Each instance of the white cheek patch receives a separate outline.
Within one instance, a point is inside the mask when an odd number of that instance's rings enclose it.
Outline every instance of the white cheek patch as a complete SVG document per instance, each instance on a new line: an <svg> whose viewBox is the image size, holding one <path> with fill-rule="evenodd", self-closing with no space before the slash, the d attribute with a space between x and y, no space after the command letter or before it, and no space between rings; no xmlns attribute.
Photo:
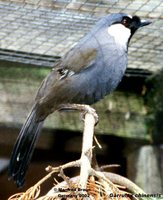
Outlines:
<svg viewBox="0 0 163 200"><path fill-rule="evenodd" d="M112 36L113 37L114 37L115 42L120 45L124 47L125 48L127 47L128 39L130 38L131 34L131 33L130 29L125 27L124 25L120 24L113 24L115 25L111 25L108 29L108 34Z"/></svg>

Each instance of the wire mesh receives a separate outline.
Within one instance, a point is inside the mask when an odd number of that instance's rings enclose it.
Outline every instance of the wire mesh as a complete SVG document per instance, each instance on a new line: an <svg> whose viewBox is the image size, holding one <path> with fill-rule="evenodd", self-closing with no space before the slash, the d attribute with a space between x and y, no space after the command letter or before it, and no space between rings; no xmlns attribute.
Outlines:
<svg viewBox="0 0 163 200"><path fill-rule="evenodd" d="M1 29L0 36L1 41L0 48L3 49L48 55L59 56L63 56L94 24L98 19L100 17L109 13L120 12L124 12L133 15L137 15L143 18L150 18L153 22L150 26L140 29L132 40L129 50L129 66L135 68L145 68L155 72L162 67L162 54L163 32L163 25L162 21L163 15L163 2L159 0L138 0L131 1L117 0L102 1L94 0L96 1L88 0L53 0L48 1L42 0L38 1L30 0L16 0L4 1L0 0L0 15L1 19L0 24Z"/></svg>

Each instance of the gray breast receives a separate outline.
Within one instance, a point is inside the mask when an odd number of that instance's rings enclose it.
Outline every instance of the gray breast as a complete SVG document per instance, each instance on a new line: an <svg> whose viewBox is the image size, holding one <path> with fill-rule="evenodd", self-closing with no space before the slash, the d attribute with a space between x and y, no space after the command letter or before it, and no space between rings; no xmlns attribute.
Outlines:
<svg viewBox="0 0 163 200"><path fill-rule="evenodd" d="M123 55L120 56L116 59L109 62L109 59L104 62L103 61L99 61L89 68L78 74L74 76L74 87L73 85L75 95L73 100L73 103L79 103L92 104L103 98L106 95L113 91L117 86L121 80L124 74L126 68L127 62L127 58L125 54L122 56Z"/></svg>

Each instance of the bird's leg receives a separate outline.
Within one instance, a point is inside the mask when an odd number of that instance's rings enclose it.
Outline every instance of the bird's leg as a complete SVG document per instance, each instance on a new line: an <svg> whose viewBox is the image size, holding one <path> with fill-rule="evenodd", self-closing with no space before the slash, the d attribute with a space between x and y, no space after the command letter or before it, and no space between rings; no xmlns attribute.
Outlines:
<svg viewBox="0 0 163 200"><path fill-rule="evenodd" d="M60 111L69 110L78 110L82 112L81 115L83 122L85 118L85 114L88 113L92 114L94 116L96 123L97 124L99 120L98 121L98 116L95 109L88 105L84 104L61 104L58 110Z"/></svg>

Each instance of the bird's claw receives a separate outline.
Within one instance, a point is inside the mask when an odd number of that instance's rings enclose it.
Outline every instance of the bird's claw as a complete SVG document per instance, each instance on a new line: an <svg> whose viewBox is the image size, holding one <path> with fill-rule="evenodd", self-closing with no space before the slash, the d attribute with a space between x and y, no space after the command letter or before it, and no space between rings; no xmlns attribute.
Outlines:
<svg viewBox="0 0 163 200"><path fill-rule="evenodd" d="M97 114L95 109L87 105L85 105L84 108L81 113L81 117L82 121L85 121L85 116L87 113L92 114L95 120L95 126L98 124L99 120L98 114Z"/></svg>

